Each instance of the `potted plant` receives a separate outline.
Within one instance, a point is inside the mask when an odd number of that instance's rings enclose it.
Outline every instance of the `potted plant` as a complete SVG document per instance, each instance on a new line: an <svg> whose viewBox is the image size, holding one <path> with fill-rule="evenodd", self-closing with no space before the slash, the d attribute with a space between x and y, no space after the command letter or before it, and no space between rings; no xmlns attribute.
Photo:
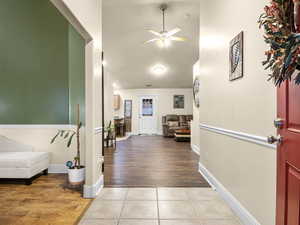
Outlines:
<svg viewBox="0 0 300 225"><path fill-rule="evenodd" d="M68 175L69 183L72 185L78 185L83 184L85 177L85 168L82 164L81 166L80 147L80 130L82 126L82 122L80 122L80 109L78 104L77 106L77 118L76 131L72 130L59 130L53 138L52 137L51 144L52 144L59 138L63 138L61 139L67 140L67 148L70 148L75 135L76 137L77 149L77 153L75 157L73 162L69 161L65 164L68 168Z"/></svg>

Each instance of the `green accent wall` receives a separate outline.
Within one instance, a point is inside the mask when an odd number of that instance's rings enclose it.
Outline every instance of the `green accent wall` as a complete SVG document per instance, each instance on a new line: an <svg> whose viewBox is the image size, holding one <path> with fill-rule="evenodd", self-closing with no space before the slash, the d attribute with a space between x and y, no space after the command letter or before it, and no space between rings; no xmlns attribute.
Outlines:
<svg viewBox="0 0 300 225"><path fill-rule="evenodd" d="M84 91L76 89L84 82L84 46L84 42L79 35L69 24L66 20L48 0L6 0L0 2L0 124L68 124L73 116L73 112L69 112L70 105L80 100L84 109ZM83 54L77 57L76 54Z"/></svg>
<svg viewBox="0 0 300 225"><path fill-rule="evenodd" d="M69 104L70 124L76 124L77 118L77 104L81 105L80 106L80 119L83 124L85 124L85 75L84 77L85 71L85 41L77 31L70 25L69 28Z"/></svg>

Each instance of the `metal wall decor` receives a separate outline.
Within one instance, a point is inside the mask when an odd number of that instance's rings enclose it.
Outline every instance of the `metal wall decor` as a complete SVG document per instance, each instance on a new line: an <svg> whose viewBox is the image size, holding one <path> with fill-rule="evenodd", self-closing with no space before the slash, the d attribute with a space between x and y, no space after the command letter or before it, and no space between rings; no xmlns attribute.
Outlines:
<svg viewBox="0 0 300 225"><path fill-rule="evenodd" d="M193 87L193 91L194 103L197 108L199 108L200 104L199 91L200 86L200 82L198 78L197 77L194 81Z"/></svg>
<svg viewBox="0 0 300 225"><path fill-rule="evenodd" d="M229 55L230 61L230 69L229 80L232 81L243 77L243 31L237 35L230 43Z"/></svg>

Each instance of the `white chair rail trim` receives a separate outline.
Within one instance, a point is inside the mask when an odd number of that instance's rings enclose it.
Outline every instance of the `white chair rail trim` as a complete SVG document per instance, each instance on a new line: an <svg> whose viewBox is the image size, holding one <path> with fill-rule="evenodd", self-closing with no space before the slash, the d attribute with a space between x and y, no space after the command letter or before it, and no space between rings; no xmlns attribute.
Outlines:
<svg viewBox="0 0 300 225"><path fill-rule="evenodd" d="M77 127L75 125L63 124L56 124L52 125L46 124L37 124L25 125L17 124L8 124L6 125L0 124L0 129L4 129L8 128L17 129L23 128L28 129L28 128L31 129L72 129Z"/></svg>
<svg viewBox="0 0 300 225"><path fill-rule="evenodd" d="M273 144L269 144L267 141L267 137L259 136L251 134L241 132L237 131L230 130L212 126L204 124L200 124L200 129L205 130L219 134L225 135L230 137L245 141L260 145L270 148L275 149L277 149L277 146Z"/></svg>
<svg viewBox="0 0 300 225"><path fill-rule="evenodd" d="M101 134L103 132L103 128L102 127L98 127L93 130L95 130L95 134Z"/></svg>

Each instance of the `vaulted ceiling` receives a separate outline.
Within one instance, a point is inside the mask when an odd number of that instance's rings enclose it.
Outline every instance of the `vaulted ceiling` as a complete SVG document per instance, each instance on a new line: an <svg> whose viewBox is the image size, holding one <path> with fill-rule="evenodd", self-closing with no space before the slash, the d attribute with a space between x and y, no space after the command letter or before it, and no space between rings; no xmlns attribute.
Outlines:
<svg viewBox="0 0 300 225"><path fill-rule="evenodd" d="M151 88L183 88L192 87L192 74L193 64L197 61L198 57L199 21L199 14L200 8L198 0L172 0L168 1L150 0L103 0L103 46L105 54L106 70L114 79L120 88L145 88L146 85L152 85ZM183 30L175 35L188 38L186 42L173 42L171 46L167 48L159 48L155 43L147 44L143 44L146 41L155 37L146 30L151 29L158 31L162 31L162 14L159 7L163 3L167 3L168 7L166 14L166 29L169 30L178 27ZM150 68L156 64L161 64L167 67L167 73L159 76L152 74Z"/></svg>

